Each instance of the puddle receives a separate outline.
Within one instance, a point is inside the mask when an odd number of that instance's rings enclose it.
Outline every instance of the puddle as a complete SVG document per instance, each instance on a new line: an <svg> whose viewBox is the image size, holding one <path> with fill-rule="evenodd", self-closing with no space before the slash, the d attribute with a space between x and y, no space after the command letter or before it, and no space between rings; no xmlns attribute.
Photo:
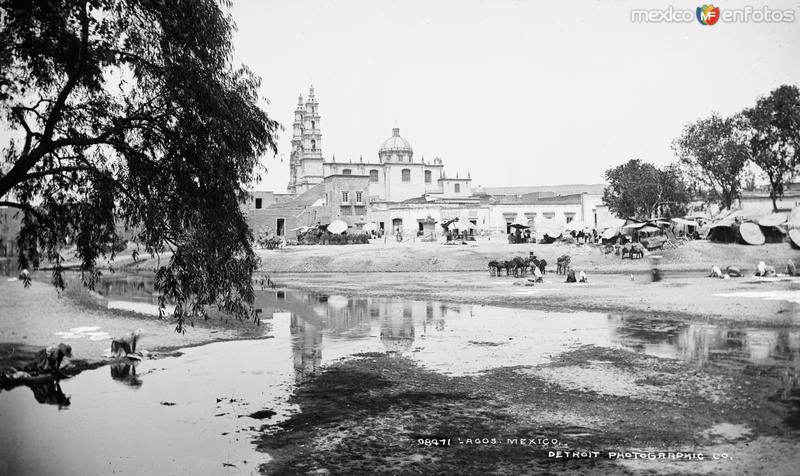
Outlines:
<svg viewBox="0 0 800 476"><path fill-rule="evenodd" d="M800 304L800 291L792 290L775 290L777 291L754 292L746 291L748 292L740 292L717 294L714 296L725 297L739 297L768 300L780 300Z"/></svg>
<svg viewBox="0 0 800 476"><path fill-rule="evenodd" d="M795 401L800 385L800 330L742 328L586 312L564 313L391 298L351 297L280 289L257 292L255 305L272 328L268 339L219 343L184 350L180 357L141 361L137 366L116 365L82 373L71 379L35 388L21 387L0 394L0 469L5 460L11 474L100 474L122 469L133 474L254 473L270 456L256 451L251 441L263 425L275 425L297 410L288 402L296 386L328 363L363 352L385 352L410 358L425 368L450 375L466 375L498 367L535 365L549 362L557 354L587 345L624 349L664 358L680 359L699 367L717 363L739 369L744 377L755 373L773 378L783 392L775 398ZM114 278L112 283L102 282L97 291L110 301L154 306L158 302L147 279ZM639 384L623 380L604 362L594 362L590 369L617 383L606 391L616 394L635 391ZM73 328L67 333L85 338L102 337L102 328ZM729 427L714 430L729 435ZM87 457L86 448L92 448L92 457Z"/></svg>
<svg viewBox="0 0 800 476"><path fill-rule="evenodd" d="M135 365L123 363L84 372L57 385L50 383L31 388L19 387L0 395L0 470L6 463L9 474L50 474L73 475L122 473L129 474L257 474L258 465L269 460L269 456L256 451L251 441L261 425L286 418L293 409L287 402L295 383L292 352L289 340L268 339L219 343L183 350L181 357L142 361ZM289 316L277 320L277 330L288 334Z"/></svg>

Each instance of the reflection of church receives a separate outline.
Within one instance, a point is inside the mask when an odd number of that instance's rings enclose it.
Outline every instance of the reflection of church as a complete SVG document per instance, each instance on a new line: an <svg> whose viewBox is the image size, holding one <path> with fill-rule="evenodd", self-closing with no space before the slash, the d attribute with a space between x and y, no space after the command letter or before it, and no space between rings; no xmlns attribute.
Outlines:
<svg viewBox="0 0 800 476"><path fill-rule="evenodd" d="M299 383L305 380L320 368L322 359L322 349L323 331L322 327L316 323L302 317L292 311L291 316L290 332L292 337L292 347L295 375L297 382Z"/></svg>
<svg viewBox="0 0 800 476"><path fill-rule="evenodd" d="M402 307L395 305L393 307L391 301L385 304L388 308L381 319L381 328L380 339L387 352L394 354L400 354L411 349L415 340L414 325L411 303L405 302Z"/></svg>

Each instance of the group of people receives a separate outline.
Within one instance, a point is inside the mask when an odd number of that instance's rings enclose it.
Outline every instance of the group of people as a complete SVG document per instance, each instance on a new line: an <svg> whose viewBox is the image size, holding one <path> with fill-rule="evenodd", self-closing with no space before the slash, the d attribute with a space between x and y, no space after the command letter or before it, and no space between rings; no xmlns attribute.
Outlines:
<svg viewBox="0 0 800 476"><path fill-rule="evenodd" d="M567 277L565 282L570 283L577 283L575 282L584 283L588 283L588 278L585 271L581 270L576 277L576 272L572 269L567 270Z"/></svg>
<svg viewBox="0 0 800 476"><path fill-rule="evenodd" d="M575 231L573 230L570 234L571 237L575 239L577 243L592 244L600 244L602 238L600 234L594 229L590 231L581 230L579 231Z"/></svg>
<svg viewBox="0 0 800 476"><path fill-rule="evenodd" d="M735 266L728 266L723 274L722 270L718 266L714 265L711 269L711 272L708 277L711 277L725 279L743 277L744 275L741 269ZM767 265L764 261L760 261L756 267L755 277L774 277L779 275L773 266ZM792 260L788 260L786 267L786 276L800 276L800 274Z"/></svg>
<svg viewBox="0 0 800 476"><path fill-rule="evenodd" d="M62 376L63 360L72 358L72 346L63 343L59 344L40 349L34 356L31 362L21 370L11 367L3 369L2 377L12 381L25 381L43 375L49 375L55 378ZM138 359L136 348L138 341L142 334L142 329L135 331L113 339L111 343L111 356L116 358L134 356Z"/></svg>

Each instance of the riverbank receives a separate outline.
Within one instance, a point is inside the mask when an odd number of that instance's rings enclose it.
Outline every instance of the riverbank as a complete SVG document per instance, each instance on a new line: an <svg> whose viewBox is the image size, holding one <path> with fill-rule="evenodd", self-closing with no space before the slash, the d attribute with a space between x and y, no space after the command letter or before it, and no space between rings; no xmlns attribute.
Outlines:
<svg viewBox="0 0 800 476"><path fill-rule="evenodd" d="M407 242L399 243L390 241L374 240L365 245L327 245L295 246L272 250L257 250L262 262L261 271L269 273L425 272L460 271L488 271L488 262L492 260L507 260L517 256L526 257L531 252L548 262L548 269L555 271L556 258L565 254L570 255L573 268L593 273L636 273L648 267L647 253L644 259L624 259L613 254L603 254L600 248L594 245L540 244L509 244L502 240L481 239L467 244L447 245L440 243ZM751 274L760 260L780 271L785 269L787 260L791 259L800 265L800 250L794 249L787 243L770 244L759 246L714 243L705 240L689 241L678 248L650 253L662 256L662 268L669 271L709 271L714 264L720 267L736 266Z"/></svg>
<svg viewBox="0 0 800 476"><path fill-rule="evenodd" d="M684 319L729 321L760 326L800 326L800 278L747 278L725 279L707 278L701 273L665 272L662 282L652 282L647 268L634 274L589 274L589 283L564 283L564 276L551 273L545 274L544 283L533 284L526 278L490 277L488 272L394 273L325 273L273 274L272 279L278 285L310 291L362 296L384 296L400 298L559 311L591 311Z"/></svg>
<svg viewBox="0 0 800 476"><path fill-rule="evenodd" d="M787 261L791 259L800 267L800 250L792 248L788 243L775 243L758 246L716 243L705 240L689 241L673 249L645 253L645 259L625 259L613 254L604 254L599 246L555 243L547 245L539 244L510 244L498 236L493 239L481 238L474 242L448 245L438 242L424 242L412 240L400 243L390 240L374 239L367 244L349 245L313 245L291 246L276 250L257 249L256 253L262 261L260 271L264 273L323 273L488 271L488 262L492 260L507 260L517 256L526 258L530 252L548 261L548 269L555 270L556 259L563 254L570 255L573 268L593 273L619 274L636 273L649 266L647 256L657 255L662 257L662 269L669 271L709 271L714 264L724 269L728 266L735 266L752 275L759 261L764 261L780 272L785 270ZM120 269L151 272L170 258L169 252L162 255L160 260L142 255L134 262L131 248L117 254L114 261L99 259L98 266L103 269ZM65 266L78 266L78 261L68 261Z"/></svg>
<svg viewBox="0 0 800 476"><path fill-rule="evenodd" d="M65 374L73 375L83 370L111 362L105 355L110 350L110 339L138 329L143 330L138 350L146 350L152 353L167 353L182 348L220 341L257 338L265 335L265 327L232 319L213 318L206 321L197 319L185 334L176 333L173 319L160 319L154 316L103 308L95 297L83 290L75 290L60 296L56 289L48 283L34 280L29 288L24 288L22 282L3 279L0 284L0 369L10 366L18 368L29 362L36 350L61 342L72 345L73 355L65 369Z"/></svg>

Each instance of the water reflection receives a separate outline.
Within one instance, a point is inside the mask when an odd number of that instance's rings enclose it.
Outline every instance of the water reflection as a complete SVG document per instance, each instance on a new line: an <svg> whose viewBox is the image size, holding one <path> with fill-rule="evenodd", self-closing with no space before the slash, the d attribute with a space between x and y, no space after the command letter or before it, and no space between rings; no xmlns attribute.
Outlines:
<svg viewBox="0 0 800 476"><path fill-rule="evenodd" d="M35 399L39 404L52 405L58 406L59 410L67 407L71 404L70 397L66 396L63 391L58 380L52 380L48 381L30 384L26 385L32 390Z"/></svg>
<svg viewBox="0 0 800 476"><path fill-rule="evenodd" d="M137 374L136 367L139 362L117 362L109 366L112 379L132 388L138 388L142 386L143 382Z"/></svg>
<svg viewBox="0 0 800 476"><path fill-rule="evenodd" d="M800 367L800 331L785 328L773 329L764 329L695 323L671 320L657 320L633 316L611 315L607 318L614 327L617 339L624 347L662 357L679 359L701 368L709 363L726 364L747 364L762 367L779 366Z"/></svg>
<svg viewBox="0 0 800 476"><path fill-rule="evenodd" d="M463 375L503 366L532 365L548 362L555 355L585 345L625 348L660 357L680 359L697 366L720 365L732 367L738 375L767 377L772 400L796 406L786 423L800 426L800 332L793 329L756 329L596 313L561 313L425 301L332 295L285 290L267 290L256 294L256 304L265 320L271 321L271 339L220 343L185 349L182 358L117 363L106 369L89 370L63 382L71 396L67 397L57 381L31 386L36 402L22 388L0 393L0 413L5 419L0 428L0 461L5 448L23 448L8 455L12 474L103 474L110 465L123 465L135 474L160 474L175 466L175 454L193 455L180 461L187 473L201 474L225 461L239 464L230 474L257 470L265 455L256 453L245 436L257 434L261 425L275 425L297 410L290 398L298 384L331 362L362 352L383 352L408 357L428 369L453 375ZM135 283L101 287L108 295L134 293L136 299L147 299L148 282ZM247 415L266 408L276 414L267 420L248 419ZM94 448L100 457L86 461L85 448ZM39 428L52 428L51 439L43 439ZM64 461L39 457L58 451ZM70 409L54 417L50 405ZM142 425L159 421L159 432ZM136 418L119 408L136 409ZM170 406L160 405L162 401L175 402Z"/></svg>

